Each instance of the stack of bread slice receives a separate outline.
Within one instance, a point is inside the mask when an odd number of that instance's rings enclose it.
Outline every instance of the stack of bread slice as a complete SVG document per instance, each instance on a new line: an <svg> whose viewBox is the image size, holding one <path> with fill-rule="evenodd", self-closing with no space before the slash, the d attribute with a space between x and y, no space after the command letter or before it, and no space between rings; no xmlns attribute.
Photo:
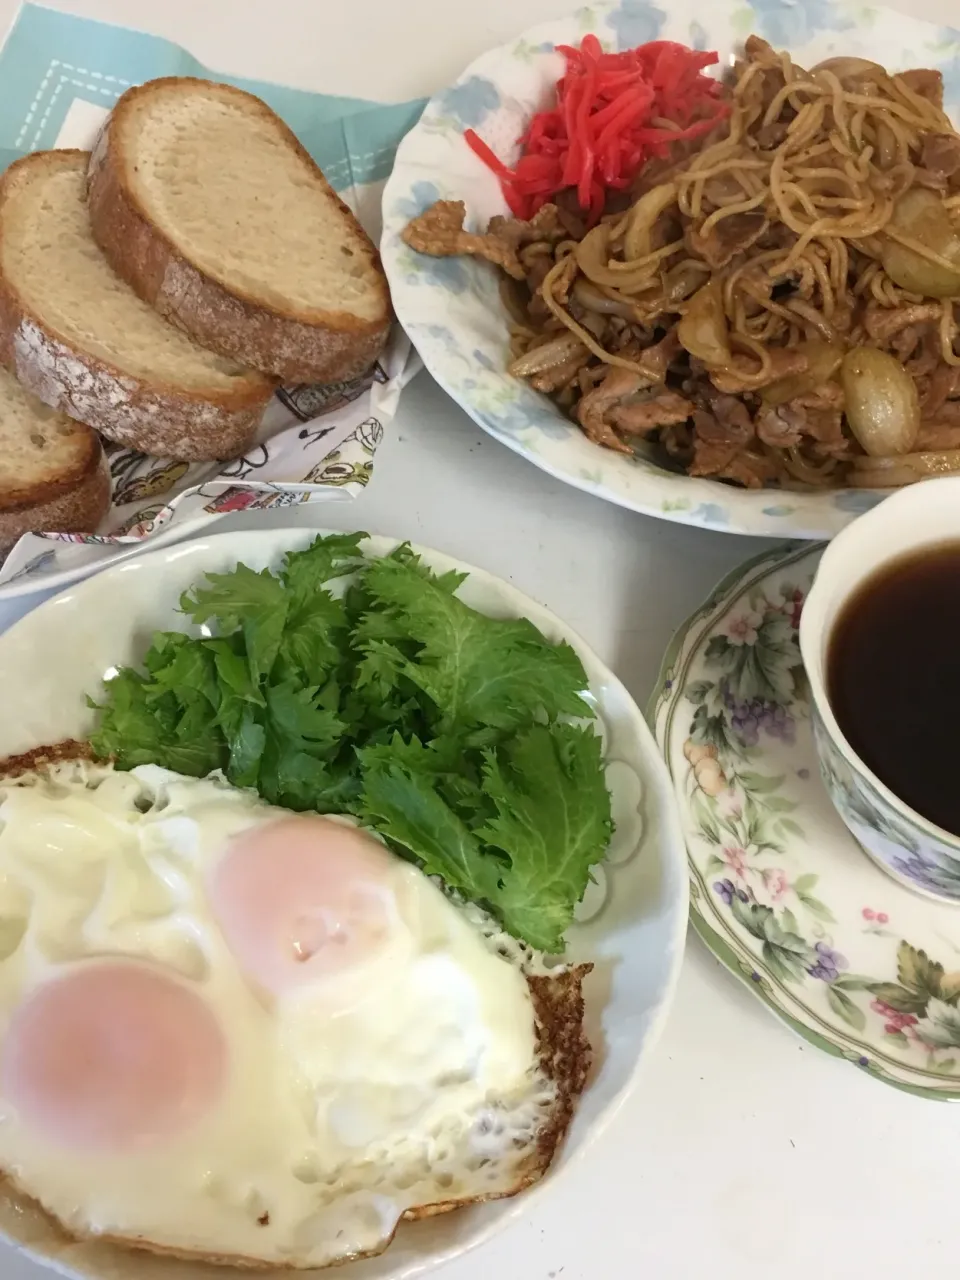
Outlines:
<svg viewBox="0 0 960 1280"><path fill-rule="evenodd" d="M386 281L374 246L286 125L258 98L229 86L190 78L166 78L132 89L119 99L92 153L62 150L33 153L14 163L0 179L0 366L0 497L0 551L28 529L93 530L109 506L109 481L98 437L147 453L187 461L224 459L243 453L256 434L263 412L280 382L327 382L358 376L378 357L392 320Z"/></svg>

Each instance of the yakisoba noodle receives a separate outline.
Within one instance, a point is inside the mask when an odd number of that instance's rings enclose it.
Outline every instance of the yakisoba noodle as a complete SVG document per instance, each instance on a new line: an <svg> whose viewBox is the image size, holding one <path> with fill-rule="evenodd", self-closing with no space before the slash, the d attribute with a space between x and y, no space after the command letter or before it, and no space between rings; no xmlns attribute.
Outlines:
<svg viewBox="0 0 960 1280"><path fill-rule="evenodd" d="M512 277L505 296L512 317L512 371L556 398L593 440L625 452L653 445L668 464L745 484L900 483L953 465L949 454L960 448L960 379L955 301L960 291L960 141L941 104L940 76L927 70L894 74L861 59L835 58L807 72L753 36L730 78L728 120L694 150L647 166L627 207L609 205L602 222L585 232L570 208L544 209L532 223L492 224L487 237L460 237L459 250L496 258ZM900 406L898 426L888 430L880 421L883 396ZM427 252L454 252L425 242L423 233L409 241Z"/></svg>
<svg viewBox="0 0 960 1280"><path fill-rule="evenodd" d="M679 213L699 224L701 237L730 217L772 204L781 222L798 237L790 247L754 256L729 273L724 290L725 309L734 326L731 336L734 345L742 333L768 343L783 327L760 318L756 335L737 313L737 299L745 273L761 266L770 279L802 274L801 292L808 295L820 322L808 314L807 325L816 325L821 333L831 331L830 316L847 287L848 259L844 242L868 239L889 226L898 184L909 185L913 168L905 159L925 132L953 134L953 125L940 109L910 91L898 76L885 77L891 96L857 94L846 90L833 72L820 70L816 79L794 66L787 54L770 52L787 82L766 110L750 90L767 61L746 62L733 88L734 103L728 136L706 148L674 176ZM660 251L629 260L612 258L605 264L611 273L622 272L631 284L630 294L609 288L606 275L590 271L589 257L579 256L580 267L610 296L632 301L657 286L657 271L668 253L684 254L682 239ZM638 370L640 365L605 351L550 295L564 268L560 260L544 284L544 297L557 319L570 327L599 358ZM781 146L762 159L748 148L752 128L773 125L788 102L796 112ZM706 212L704 194L708 179L721 176L739 184L741 195ZM874 262L869 265L872 296L896 303L904 296ZM801 331L802 318L746 289L769 314ZM955 270L955 266L916 240L890 230L891 235L926 259ZM632 212L604 230L614 250L629 226ZM873 161L893 145L896 164L884 172ZM943 344L943 357L950 363L958 362L950 343ZM824 138L826 107L831 108L833 126Z"/></svg>

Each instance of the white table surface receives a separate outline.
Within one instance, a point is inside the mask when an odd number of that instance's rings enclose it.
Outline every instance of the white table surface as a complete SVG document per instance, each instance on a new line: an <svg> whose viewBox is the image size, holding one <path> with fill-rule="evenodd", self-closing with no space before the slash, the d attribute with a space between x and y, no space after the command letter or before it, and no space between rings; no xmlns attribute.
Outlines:
<svg viewBox="0 0 960 1280"><path fill-rule="evenodd" d="M486 1269L505 1280L700 1280L768 1280L851 1280L957 1274L955 1180L960 1159L960 1108L904 1095L815 1050L778 1022L691 937L677 996L665 1032L612 1128L518 1220L485 1248L443 1269L444 1280L477 1280ZM407 391L379 454L369 490L351 506L298 512L294 520L394 535L430 545L501 575L554 610L582 634L644 704L671 634L722 575L767 543L692 530L622 511L555 482L487 437L423 374ZM168 35L213 67L330 92L396 101L439 89L485 48L573 6L563 0L348 0L57 0L60 7ZM898 0L903 9L943 23L960 18L951 0ZM39 1280L48 1273L3 1257L1 1280ZM44 597L0 605L0 630ZM13 16L14 0L0 0L0 30ZM258 527L294 522L268 513L257 518ZM251 526L242 515L220 523L219 530Z"/></svg>

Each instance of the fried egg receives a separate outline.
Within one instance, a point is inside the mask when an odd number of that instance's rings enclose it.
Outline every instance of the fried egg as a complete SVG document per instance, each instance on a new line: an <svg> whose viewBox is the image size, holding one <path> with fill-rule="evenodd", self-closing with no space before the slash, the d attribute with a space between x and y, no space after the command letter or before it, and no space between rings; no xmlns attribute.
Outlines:
<svg viewBox="0 0 960 1280"><path fill-rule="evenodd" d="M428 1206L512 1193L542 1170L543 1134L557 1131L558 1083L544 1056L529 958L479 911L454 904L435 883L348 819L288 814L215 777L198 781L147 765L126 773L75 760L0 781L0 1170L72 1233L215 1260L308 1267L378 1251L390 1241L400 1219Z"/></svg>

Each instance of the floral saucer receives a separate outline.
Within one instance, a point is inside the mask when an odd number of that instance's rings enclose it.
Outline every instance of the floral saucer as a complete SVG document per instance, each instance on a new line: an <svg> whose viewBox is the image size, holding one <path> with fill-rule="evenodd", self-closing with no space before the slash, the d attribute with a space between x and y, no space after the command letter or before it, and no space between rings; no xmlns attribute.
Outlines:
<svg viewBox="0 0 960 1280"><path fill-rule="evenodd" d="M798 644L799 616L823 548L789 547L766 553L729 575L672 641L650 709L650 718L673 781L688 851L692 924L717 958L806 1039L888 1083L923 1096L945 1099L960 1097L960 910L905 888L879 870L850 835L824 791L813 740L807 689Z"/></svg>

